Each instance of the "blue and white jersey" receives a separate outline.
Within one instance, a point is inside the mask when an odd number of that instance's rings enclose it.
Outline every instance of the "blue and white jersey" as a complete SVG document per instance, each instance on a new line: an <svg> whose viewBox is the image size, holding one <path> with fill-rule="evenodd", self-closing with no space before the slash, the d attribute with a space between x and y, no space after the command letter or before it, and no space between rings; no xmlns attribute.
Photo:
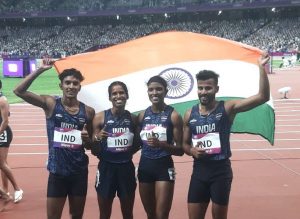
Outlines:
<svg viewBox="0 0 300 219"><path fill-rule="evenodd" d="M85 123L87 123L87 118L86 114L85 105L80 102L79 108L79 112L74 115L68 113L64 108L61 102L61 98L56 99L56 104L52 116L46 120L47 128L48 142L49 152L47 168L51 173L57 174L65 176L81 173L87 171L88 165L88 157L85 153L85 150L82 144L81 133Z"/></svg>
<svg viewBox="0 0 300 219"><path fill-rule="evenodd" d="M125 110L123 114L114 116L110 109L104 111L105 115L104 120L105 131L109 133L107 138L98 145L101 147L100 153L98 157L100 160L102 159L108 162L115 163L122 163L129 162L132 158L132 151L134 134L134 130L135 130L131 115L129 111Z"/></svg>
<svg viewBox="0 0 300 219"><path fill-rule="evenodd" d="M195 159L195 163L198 160L221 160L229 158L231 155L230 143L229 139L230 137L231 123L227 114L224 107L224 101L220 101L216 109L207 115L201 115L199 111L199 104L192 107L191 114L188 123L192 136L192 145L196 147L197 143L199 147L206 149L206 155L198 159Z"/></svg>
<svg viewBox="0 0 300 219"><path fill-rule="evenodd" d="M154 113L150 107L146 108L143 120L141 124L141 129L140 136L143 142L142 149L142 156L152 159L156 159L167 156L171 155L170 153L162 149L152 147L147 144L147 138L153 134L157 137L159 141L167 142L169 144L173 144L173 125L171 119L171 115L174 109L174 108L170 106L166 106L163 112L158 113Z"/></svg>

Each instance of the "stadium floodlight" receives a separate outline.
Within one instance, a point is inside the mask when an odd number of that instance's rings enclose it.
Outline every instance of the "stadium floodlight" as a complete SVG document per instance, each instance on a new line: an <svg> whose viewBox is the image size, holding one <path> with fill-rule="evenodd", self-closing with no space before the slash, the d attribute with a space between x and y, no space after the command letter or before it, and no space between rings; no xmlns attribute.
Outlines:
<svg viewBox="0 0 300 219"><path fill-rule="evenodd" d="M222 10L219 10L218 12L218 16L222 14Z"/></svg>

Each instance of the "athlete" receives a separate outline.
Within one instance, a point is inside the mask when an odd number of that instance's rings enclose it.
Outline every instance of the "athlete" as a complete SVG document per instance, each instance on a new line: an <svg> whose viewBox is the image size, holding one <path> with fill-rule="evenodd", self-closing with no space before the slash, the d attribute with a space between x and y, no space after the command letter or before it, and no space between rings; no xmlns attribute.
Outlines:
<svg viewBox="0 0 300 219"><path fill-rule="evenodd" d="M0 79L0 166L2 179L4 190L9 196L8 187L8 180L10 181L15 191L14 194L14 202L16 203L20 201L22 199L23 195L23 190L19 187L13 174L10 167L8 166L7 159L9 148L10 145L13 138L13 134L11 129L9 125L9 104L7 99L3 94L1 90L2 88L2 82Z"/></svg>
<svg viewBox="0 0 300 219"><path fill-rule="evenodd" d="M269 60L268 54L263 54L258 60L260 76L259 86L259 90L257 94L245 99L222 101L218 101L214 98L219 89L218 82L218 76L215 72L208 70L201 71L196 75L198 90L198 95L200 103L194 106L185 113L184 120L184 126L183 145L185 153L194 158L193 172L191 178L188 195L188 210L190 219L204 219L210 200L212 201L212 215L213 219L227 219L228 206L232 180L233 175L229 158L231 157L230 142L230 128L237 113L247 111L264 103L269 100L270 93L269 82L264 66Z"/></svg>
<svg viewBox="0 0 300 219"><path fill-rule="evenodd" d="M61 218L64 205L67 197L69 202L69 214L72 219L82 218L86 199L88 174L88 157L85 153L85 149L90 149L91 145L90 141L92 134L92 120L95 113L94 109L77 100L77 96L81 86L81 82L84 79L81 73L75 69L65 69L59 76L60 82L59 86L63 93L61 98L55 97L48 95L38 95L27 90L34 80L44 72L52 67L52 60L44 60L43 65L35 71L22 80L20 84L15 88L14 93L29 103L43 109L45 113L46 117L49 153L48 158L47 168L49 172L47 192L47 215L48 219L55 219ZM81 138L81 132L85 132L85 136ZM89 138L87 138L86 133L89 133Z"/></svg>
<svg viewBox="0 0 300 219"><path fill-rule="evenodd" d="M147 83L149 101L151 101L152 105L138 115L140 136L142 140L142 150L138 170L139 190L142 202L147 215L148 219L164 219L168 218L172 203L174 190L175 172L173 160L171 155L183 156L182 141L182 118L172 107L165 104L164 99L167 94L167 83L161 76L152 76Z"/></svg>
<svg viewBox="0 0 300 219"><path fill-rule="evenodd" d="M127 87L122 81L116 81L109 84L108 91L109 99L112 104L112 108L106 110L101 112L97 113L93 121L94 139L95 145L92 150L94 155L96 155L99 159L98 169L95 186L97 192L98 202L100 213L100 219L108 219L111 217L111 213L113 200L116 194L118 195L120 202L122 214L124 219L133 219L133 210L136 186L135 169L132 159L133 154L139 149L136 143L136 139L134 135L136 129L137 117L124 108L129 97Z"/></svg>

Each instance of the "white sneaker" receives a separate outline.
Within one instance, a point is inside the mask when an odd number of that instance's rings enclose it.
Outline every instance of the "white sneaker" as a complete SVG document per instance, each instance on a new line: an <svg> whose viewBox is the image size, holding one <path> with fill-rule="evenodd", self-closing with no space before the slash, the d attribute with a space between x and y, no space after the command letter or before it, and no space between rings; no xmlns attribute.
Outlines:
<svg viewBox="0 0 300 219"><path fill-rule="evenodd" d="M15 190L14 197L14 203L16 203L20 201L22 199L23 195L23 190L21 189L16 191Z"/></svg>

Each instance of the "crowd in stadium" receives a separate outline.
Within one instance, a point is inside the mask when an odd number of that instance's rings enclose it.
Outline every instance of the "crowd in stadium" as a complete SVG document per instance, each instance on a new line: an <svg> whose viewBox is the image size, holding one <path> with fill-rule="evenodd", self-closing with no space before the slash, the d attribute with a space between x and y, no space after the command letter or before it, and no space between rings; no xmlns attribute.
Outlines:
<svg viewBox="0 0 300 219"><path fill-rule="evenodd" d="M172 30L187 31L212 35L240 42L269 51L291 52L299 49L300 39L300 16L277 16L272 17L264 16L256 16L255 11L252 16L242 17L238 19L218 18L218 16L212 19L180 19L172 20L167 17L163 20L148 20L146 19L142 22L122 22L122 19L118 22L111 23L83 22L56 23L51 25L46 24L37 26L33 24L26 24L25 19L22 25L18 25L11 23L3 25L0 29L0 56L5 57L21 57L28 56L37 58L41 58L46 55L54 58L58 58L75 54L90 50L94 47L101 48L135 39L149 34ZM25 11L38 10L55 10L64 9L77 10L76 8L80 6L98 10L96 5L105 3L118 5L120 3L129 4L127 0L82 0L78 1L66 0L47 0L43 1L37 0L5 0L0 2L0 10L10 13L21 10ZM233 0L229 1L221 0L197 0L198 3L205 3L209 2L213 4L228 2L256 2L261 0ZM166 2L185 3L192 3L196 0L166 0ZM139 0L129 2L145 2L149 3L151 1ZM157 5L161 5L163 1L155 1Z"/></svg>
<svg viewBox="0 0 300 219"><path fill-rule="evenodd" d="M26 12L49 11L59 11L82 10L86 10L90 11L95 10L101 10L112 9L122 7L133 7L137 8L150 7L168 7L184 5L193 4L216 4L239 3L247 3L249 4L257 2L266 2L266 0L202 0L79 0L75 1L71 0L42 0L44 1L36 0L4 0L0 2L0 12ZM268 0L269 2L276 1L278 2L278 0Z"/></svg>
<svg viewBox="0 0 300 219"><path fill-rule="evenodd" d="M46 27L28 27L8 26L0 31L0 53L3 56L24 56L42 57L47 54L52 57L58 58L62 56L76 54L96 45L113 45L153 33L172 30L188 31L207 34L221 37L245 43L269 51L281 51L283 52L295 50L300 41L300 21L295 17L294 19L282 19L269 21L261 19L255 20L248 20L228 21L224 20L209 22L190 22L168 23L154 23L134 24L130 25L120 24L115 26L109 25L62 26Z"/></svg>

